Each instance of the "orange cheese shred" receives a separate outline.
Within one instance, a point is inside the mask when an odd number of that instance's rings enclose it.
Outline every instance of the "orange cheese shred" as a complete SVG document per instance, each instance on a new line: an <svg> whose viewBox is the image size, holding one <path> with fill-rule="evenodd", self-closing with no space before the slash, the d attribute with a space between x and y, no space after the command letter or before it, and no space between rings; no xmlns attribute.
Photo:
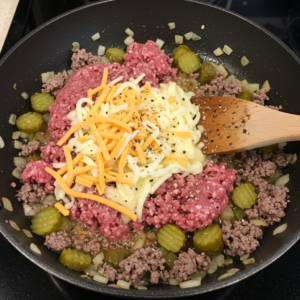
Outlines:
<svg viewBox="0 0 300 300"><path fill-rule="evenodd" d="M142 146L142 150L144 151L149 147L153 140L151 137L148 137L146 141L144 142Z"/></svg>
<svg viewBox="0 0 300 300"><path fill-rule="evenodd" d="M84 186L90 188L94 185L94 182L92 181L90 181L80 176L76 176L75 182Z"/></svg>
<svg viewBox="0 0 300 300"><path fill-rule="evenodd" d="M66 160L67 168L67 174L66 185L70 188L73 182L74 174L72 160L71 154L69 149L68 145L65 145L64 147L63 145L63 149Z"/></svg>
<svg viewBox="0 0 300 300"><path fill-rule="evenodd" d="M79 167L75 169L74 168L74 173L77 175L79 175L87 173L87 172L92 170L96 168L96 166L90 165L91 166Z"/></svg>
<svg viewBox="0 0 300 300"><path fill-rule="evenodd" d="M106 186L105 187L104 174L105 170L104 169L104 163L102 155L100 152L97 152L96 155L96 159L98 167L98 175L100 188L104 191Z"/></svg>
<svg viewBox="0 0 300 300"><path fill-rule="evenodd" d="M146 163L146 159L143 153L143 151L142 147L139 143L135 143L135 146L139 160L140 160L141 164L145 164Z"/></svg>
<svg viewBox="0 0 300 300"><path fill-rule="evenodd" d="M165 129L160 130L164 133L170 134L170 135L182 138L191 138L191 132L181 132L173 131Z"/></svg>
<svg viewBox="0 0 300 300"><path fill-rule="evenodd" d="M169 103L173 103L177 101L178 100L174 97L169 98L167 99Z"/></svg>
<svg viewBox="0 0 300 300"><path fill-rule="evenodd" d="M127 145L123 152L119 161L118 172L119 172L119 176L122 177L124 174L124 166L126 162L127 154L128 154L129 146Z"/></svg>
<svg viewBox="0 0 300 300"><path fill-rule="evenodd" d="M106 68L105 67L103 71L102 80L100 86L92 90L93 89L89 89L88 91L88 95L87 93L88 98L92 99L92 96L95 94L100 92L106 85L108 74L108 69Z"/></svg>
<svg viewBox="0 0 300 300"><path fill-rule="evenodd" d="M93 116L98 109L104 101L106 97L110 90L110 88L109 87L105 87L102 92L101 94L95 102L92 108L89 112L88 114L89 116Z"/></svg>
<svg viewBox="0 0 300 300"><path fill-rule="evenodd" d="M63 206L60 202L56 202L54 205L64 216L68 216L69 214L69 210Z"/></svg>
<svg viewBox="0 0 300 300"><path fill-rule="evenodd" d="M84 155L81 153L77 155L72 161L72 165L74 166L78 164L83 159ZM67 166L64 167L57 171L58 174L61 175L62 175L67 172Z"/></svg>

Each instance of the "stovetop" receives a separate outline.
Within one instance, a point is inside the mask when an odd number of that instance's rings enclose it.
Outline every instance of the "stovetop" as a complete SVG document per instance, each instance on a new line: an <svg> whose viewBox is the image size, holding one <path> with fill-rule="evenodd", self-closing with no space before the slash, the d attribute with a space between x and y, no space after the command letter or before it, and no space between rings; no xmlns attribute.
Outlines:
<svg viewBox="0 0 300 300"><path fill-rule="evenodd" d="M91 300L101 298L111 300L119 298L101 295L75 286L54 277L41 269L24 257L0 235L1 254L0 259L0 299L12 300L51 299L87 299ZM300 271L300 262L299 258L300 248L300 241L295 246L270 266L249 278L229 287L203 295L188 298L205 300L240 299L246 300L261 299L300 299L300 287L299 283ZM240 14L263 26L283 41L300 57L300 0L207 0L204 1L227 9ZM50 19L68 10L96 1L90 0L20 0L18 7L1 53L0 58L17 42L23 37L38 26Z"/></svg>

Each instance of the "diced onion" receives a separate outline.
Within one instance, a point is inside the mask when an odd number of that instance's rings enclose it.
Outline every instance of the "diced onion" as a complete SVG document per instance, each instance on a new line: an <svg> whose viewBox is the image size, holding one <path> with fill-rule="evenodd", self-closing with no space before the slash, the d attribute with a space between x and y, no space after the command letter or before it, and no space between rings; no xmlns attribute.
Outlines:
<svg viewBox="0 0 300 300"><path fill-rule="evenodd" d="M122 280L118 280L116 284L117 284L118 287L125 289L130 289L130 283Z"/></svg>
<svg viewBox="0 0 300 300"><path fill-rule="evenodd" d="M21 147L23 144L19 141L15 140L14 143L14 148L17 149L21 149ZM3 141L1 137L0 138L0 148L3 148L4 146L4 141L3 143L3 147L1 147L1 139Z"/></svg>
<svg viewBox="0 0 300 300"><path fill-rule="evenodd" d="M131 29L127 28L125 31L125 33L129 36L133 38L134 34L134 33Z"/></svg>
<svg viewBox="0 0 300 300"><path fill-rule="evenodd" d="M2 199L3 205L5 209L11 212L13 211L13 208L10 200L4 197L2 197Z"/></svg>
<svg viewBox="0 0 300 300"><path fill-rule="evenodd" d="M21 95L26 101L29 97L29 95L25 92L24 91Z"/></svg>
<svg viewBox="0 0 300 300"><path fill-rule="evenodd" d="M175 43L178 44L183 44L183 36L177 35L175 35Z"/></svg>
<svg viewBox="0 0 300 300"><path fill-rule="evenodd" d="M237 268L233 268L228 270L225 272L232 274L234 274L238 272L239 271L241 271Z"/></svg>
<svg viewBox="0 0 300 300"><path fill-rule="evenodd" d="M96 33L91 37L93 41L95 41L99 39L100 39L100 33L98 32Z"/></svg>
<svg viewBox="0 0 300 300"><path fill-rule="evenodd" d="M44 202L47 201L56 201L56 199L54 195L52 194L50 194L45 197Z"/></svg>
<svg viewBox="0 0 300 300"><path fill-rule="evenodd" d="M262 88L263 89L265 90L265 93L268 93L269 92L271 88L268 80L267 80L263 83Z"/></svg>
<svg viewBox="0 0 300 300"><path fill-rule="evenodd" d="M99 275L99 273L95 271L88 268L85 270L84 271L84 272L86 275L93 276Z"/></svg>
<svg viewBox="0 0 300 300"><path fill-rule="evenodd" d="M148 232L147 235L148 239L152 240L156 239L156 236L154 232Z"/></svg>
<svg viewBox="0 0 300 300"><path fill-rule="evenodd" d="M198 271L193 274L190 279L202 279L206 276L206 272L202 270L200 271Z"/></svg>
<svg viewBox="0 0 300 300"><path fill-rule="evenodd" d="M175 22L171 22L169 23L168 24L168 25L170 29L171 30L176 28Z"/></svg>
<svg viewBox="0 0 300 300"><path fill-rule="evenodd" d="M71 76L74 72L75 71L71 69L67 71L68 75Z"/></svg>
<svg viewBox="0 0 300 300"><path fill-rule="evenodd" d="M233 264L233 259L231 258L227 259L224 260L224 265L228 265Z"/></svg>
<svg viewBox="0 0 300 300"><path fill-rule="evenodd" d="M273 235L279 234L283 232L287 229L287 223L286 223L284 224L283 224L279 226L273 231Z"/></svg>
<svg viewBox="0 0 300 300"><path fill-rule="evenodd" d="M124 43L128 46L134 42L134 39L130 36L128 36L124 41Z"/></svg>
<svg viewBox="0 0 300 300"><path fill-rule="evenodd" d="M203 31L205 29L205 25L202 25L201 28Z"/></svg>
<svg viewBox="0 0 300 300"><path fill-rule="evenodd" d="M194 33L193 32L192 40L195 41L201 40L201 37L198 35Z"/></svg>
<svg viewBox="0 0 300 300"><path fill-rule="evenodd" d="M41 252L40 249L37 247L38 246L33 243L30 244L30 249L34 252L41 255Z"/></svg>
<svg viewBox="0 0 300 300"><path fill-rule="evenodd" d="M222 64L218 65L215 67L217 73L222 73L225 79L228 75L228 73Z"/></svg>
<svg viewBox="0 0 300 300"><path fill-rule="evenodd" d="M275 185L279 186L283 186L287 183L289 182L289 174L285 174L287 175L284 175L278 178L276 181Z"/></svg>
<svg viewBox="0 0 300 300"><path fill-rule="evenodd" d="M234 75L231 75L224 80L230 84L231 83L233 79L239 81Z"/></svg>
<svg viewBox="0 0 300 300"><path fill-rule="evenodd" d="M12 172L12 174L15 178L20 179L21 179L21 173L16 167Z"/></svg>
<svg viewBox="0 0 300 300"><path fill-rule="evenodd" d="M10 220L9 221L10 224L15 230L20 231L20 228L19 227L14 221Z"/></svg>
<svg viewBox="0 0 300 300"><path fill-rule="evenodd" d="M297 154L295 154L297 153L293 154L291 159L290 164L294 164L297 160Z"/></svg>
<svg viewBox="0 0 300 300"><path fill-rule="evenodd" d="M12 137L12 139L16 140L17 139L20 137L21 133L22 132L17 131L15 132L13 132Z"/></svg>
<svg viewBox="0 0 300 300"><path fill-rule="evenodd" d="M248 84L244 86L244 89L250 92L251 93L252 93L259 90L259 84L253 83L252 84L248 83Z"/></svg>
<svg viewBox="0 0 300 300"><path fill-rule="evenodd" d="M27 237L29 238L33 238L33 236L31 232L30 231L26 229L22 229L22 230Z"/></svg>
<svg viewBox="0 0 300 300"><path fill-rule="evenodd" d="M97 276L96 274L93 278L93 280L101 283L107 284L108 280L107 278L97 274Z"/></svg>
<svg viewBox="0 0 300 300"><path fill-rule="evenodd" d="M207 274L213 274L218 268L218 266L216 262L215 261L211 261L211 263L209 269L207 270Z"/></svg>
<svg viewBox="0 0 300 300"><path fill-rule="evenodd" d="M266 227L267 225L267 224L264 220L260 219L256 219L254 220L250 220L250 224L251 223L257 226L262 226Z"/></svg>
<svg viewBox="0 0 300 300"><path fill-rule="evenodd" d="M249 259L247 258L251 255L248 253L246 254L245 254L241 256L240 257L240 261L245 261L243 260Z"/></svg>
<svg viewBox="0 0 300 300"><path fill-rule="evenodd" d="M156 40L156 44L158 45L160 49L162 48L165 42L162 40L158 38Z"/></svg>
<svg viewBox="0 0 300 300"><path fill-rule="evenodd" d="M23 138L28 138L28 133L27 133L21 131L20 133L20 137Z"/></svg>
<svg viewBox="0 0 300 300"><path fill-rule="evenodd" d="M217 263L218 266L221 267L224 265L224 255L222 254L218 254L220 255L214 256L212 260Z"/></svg>
<svg viewBox="0 0 300 300"><path fill-rule="evenodd" d="M9 118L9 121L8 121L11 125L15 125L16 123L17 116L15 114L11 114Z"/></svg>
<svg viewBox="0 0 300 300"><path fill-rule="evenodd" d="M243 264L247 265L256 263L255 262L255 259L254 258L250 258L245 260L244 259Z"/></svg>
<svg viewBox="0 0 300 300"><path fill-rule="evenodd" d="M111 61L104 55L102 56L101 57L101 62L100 63L102 64L107 63L111 63Z"/></svg>
<svg viewBox="0 0 300 300"><path fill-rule="evenodd" d="M70 50L73 52L78 52L76 51L80 50L80 44L77 42L73 42L72 44L73 48Z"/></svg>
<svg viewBox="0 0 300 300"><path fill-rule="evenodd" d="M53 167L56 169L60 169L64 167L65 165L66 167L66 163L64 162L61 162L57 163L53 163Z"/></svg>
<svg viewBox="0 0 300 300"><path fill-rule="evenodd" d="M233 51L234 50L229 47L230 46L224 45L223 50L223 52L227 54L228 55L230 55Z"/></svg>
<svg viewBox="0 0 300 300"><path fill-rule="evenodd" d="M124 224L128 224L131 220L129 217L121 213L121 218Z"/></svg>
<svg viewBox="0 0 300 300"><path fill-rule="evenodd" d="M212 52L216 55L214 56L219 56L223 54L223 52L221 48L219 46L217 49Z"/></svg>
<svg viewBox="0 0 300 300"><path fill-rule="evenodd" d="M41 76L42 83L46 83L54 74L53 70L52 72L50 72L42 73Z"/></svg>
<svg viewBox="0 0 300 300"><path fill-rule="evenodd" d="M244 88L248 83L249 82L245 79L241 81L241 87Z"/></svg>
<svg viewBox="0 0 300 300"><path fill-rule="evenodd" d="M50 113L46 113L42 115L42 117L46 124L47 123L48 123L50 119Z"/></svg>
<svg viewBox="0 0 300 300"><path fill-rule="evenodd" d="M94 257L92 261L95 266L97 266L102 263L104 258L104 254L102 252L100 253Z"/></svg>
<svg viewBox="0 0 300 300"><path fill-rule="evenodd" d="M169 285L179 285L179 281L177 279L173 278L170 278L168 279Z"/></svg>
<svg viewBox="0 0 300 300"><path fill-rule="evenodd" d="M25 166L27 163L27 159L24 157L14 157L14 164L16 167L19 166Z"/></svg>
<svg viewBox="0 0 300 300"><path fill-rule="evenodd" d="M194 33L193 32L189 32L185 34L184 33L184 38L185 36L186 40L190 40L193 36Z"/></svg>
<svg viewBox="0 0 300 300"><path fill-rule="evenodd" d="M17 90L17 86L16 82L13 86L13 89L16 90Z"/></svg>
<svg viewBox="0 0 300 300"><path fill-rule="evenodd" d="M133 249L139 249L143 247L145 242L144 239L138 239L133 246Z"/></svg>
<svg viewBox="0 0 300 300"><path fill-rule="evenodd" d="M105 54L106 48L105 46L99 45L97 53L98 56L101 56Z"/></svg>
<svg viewBox="0 0 300 300"><path fill-rule="evenodd" d="M241 59L241 62L242 66L247 66L250 62L244 55Z"/></svg>
<svg viewBox="0 0 300 300"><path fill-rule="evenodd" d="M217 279L219 280L227 278L235 274L232 273L226 273L222 275Z"/></svg>
<svg viewBox="0 0 300 300"><path fill-rule="evenodd" d="M193 279L195 280L190 280L179 283L180 288L184 289L185 288L189 288L199 286L201 285L201 279Z"/></svg>

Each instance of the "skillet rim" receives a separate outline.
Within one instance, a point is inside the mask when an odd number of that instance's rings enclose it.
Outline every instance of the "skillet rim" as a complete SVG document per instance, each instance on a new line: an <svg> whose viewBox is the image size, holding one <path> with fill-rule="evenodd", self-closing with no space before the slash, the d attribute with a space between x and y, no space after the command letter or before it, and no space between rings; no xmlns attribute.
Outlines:
<svg viewBox="0 0 300 300"><path fill-rule="evenodd" d="M267 259L258 263L250 268L237 273L224 280L206 284L195 288L170 290L150 290L146 291L134 289L127 290L114 288L91 281L84 280L81 278L64 272L47 263L28 248L18 241L16 237L9 232L1 221L0 223L0 232L16 249L32 262L47 272L54 276L77 286L88 289L92 291L112 296L119 296L129 298L151 298L155 297L166 298L176 298L197 295L220 289L234 284L253 275L266 267L283 255L287 251L300 239L300 229L298 229L291 239L277 250ZM13 46L3 57L0 61L0 67L12 53L30 37L50 24L70 14L87 8L115 1L117 0L101 0L97 2L84 5L66 12L51 19L29 33ZM197 0L181 0L184 1L210 7L239 18L247 22L261 30L286 50L300 66L300 60L294 52L285 44L270 32L261 26L241 15L217 6Z"/></svg>

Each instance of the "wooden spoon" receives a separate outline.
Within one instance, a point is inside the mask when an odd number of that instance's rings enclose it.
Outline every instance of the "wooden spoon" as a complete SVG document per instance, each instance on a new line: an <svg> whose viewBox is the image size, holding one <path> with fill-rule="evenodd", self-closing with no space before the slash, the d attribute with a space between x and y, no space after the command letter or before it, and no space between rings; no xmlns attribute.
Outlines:
<svg viewBox="0 0 300 300"><path fill-rule="evenodd" d="M204 132L200 140L205 144L202 150L204 154L209 155L216 154L216 155L233 153L256 148L276 143L300 140L300 116L290 114L277 111L249 101L231 97L194 97L190 101L199 106L201 117L199 124L204 127Z"/></svg>

